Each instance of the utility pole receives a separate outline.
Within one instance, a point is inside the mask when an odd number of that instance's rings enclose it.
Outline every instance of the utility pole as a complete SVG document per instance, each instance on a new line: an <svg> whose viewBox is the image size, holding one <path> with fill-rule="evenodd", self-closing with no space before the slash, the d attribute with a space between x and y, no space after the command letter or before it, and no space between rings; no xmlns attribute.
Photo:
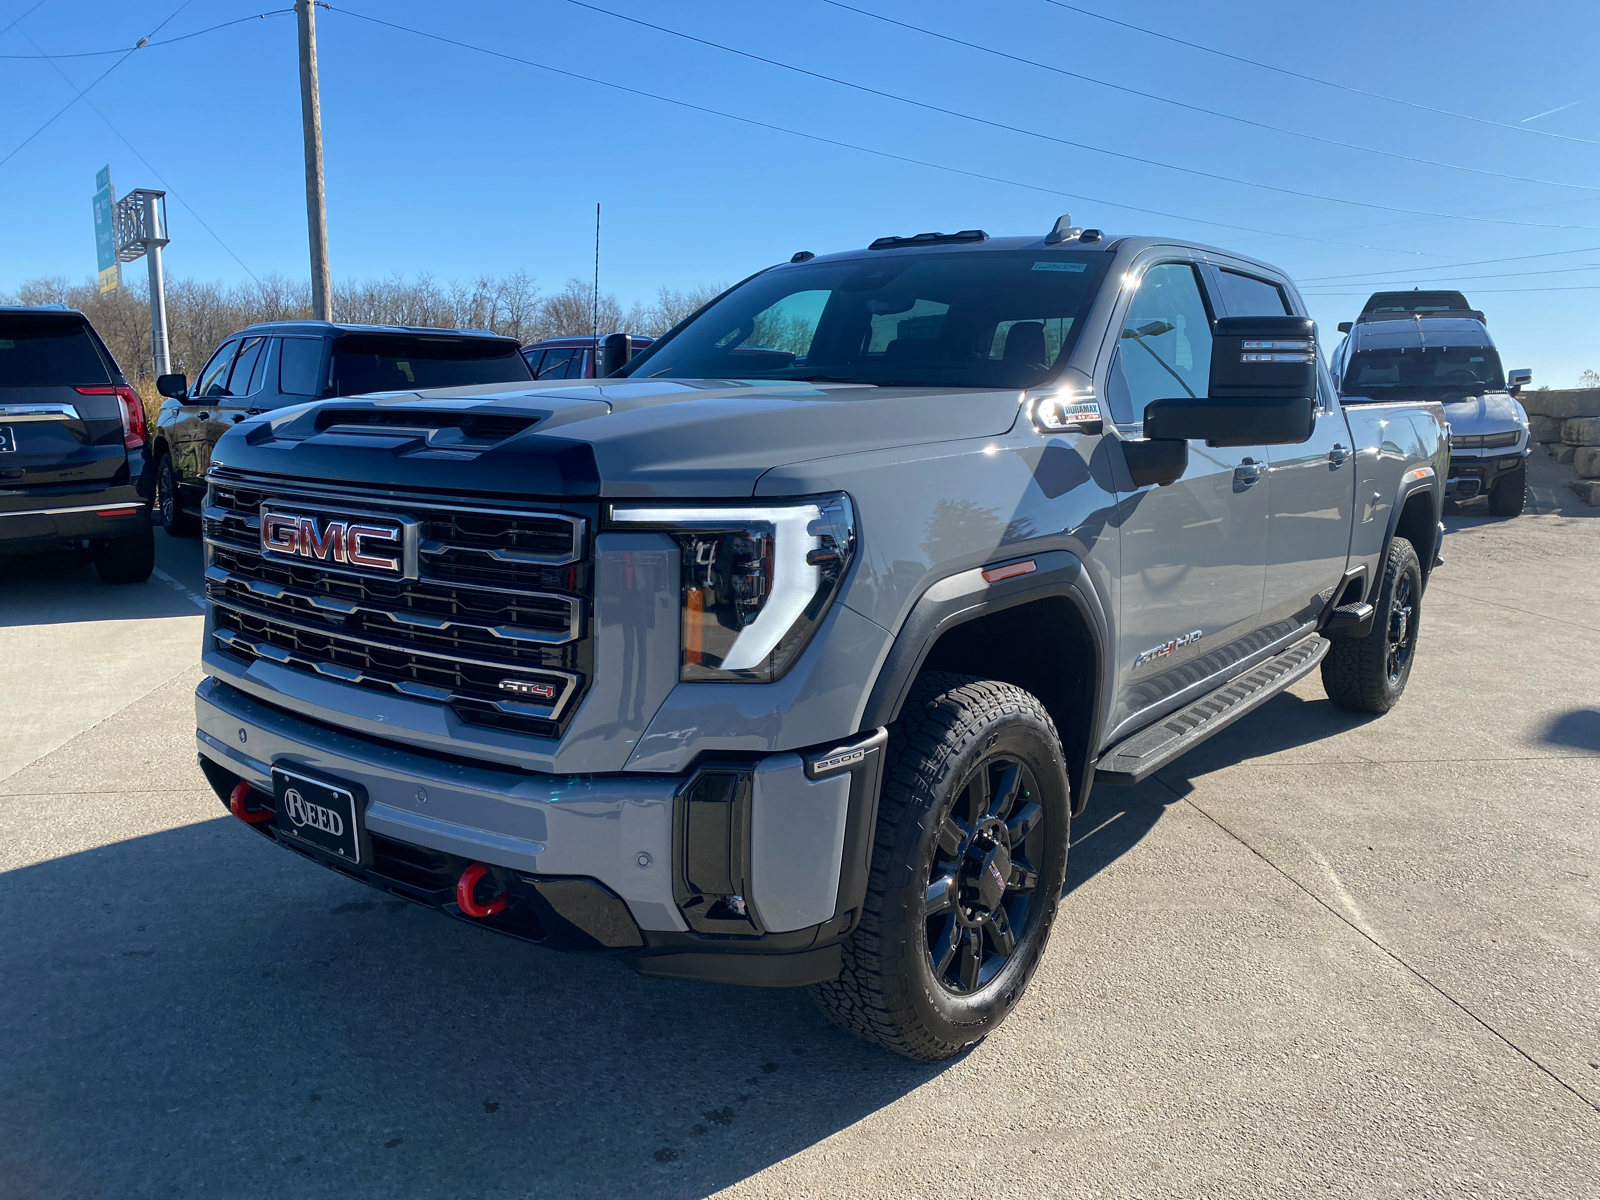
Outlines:
<svg viewBox="0 0 1600 1200"><path fill-rule="evenodd" d="M324 180L314 9L314 0L295 0L294 7L297 15L309 241L310 251L312 308L314 320L331 321L331 277L328 259Z"/></svg>

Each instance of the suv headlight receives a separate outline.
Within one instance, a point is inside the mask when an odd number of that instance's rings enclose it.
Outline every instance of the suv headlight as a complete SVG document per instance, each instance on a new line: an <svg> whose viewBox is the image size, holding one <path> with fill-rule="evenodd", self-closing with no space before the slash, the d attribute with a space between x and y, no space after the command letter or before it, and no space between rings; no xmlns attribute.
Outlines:
<svg viewBox="0 0 1600 1200"><path fill-rule="evenodd" d="M815 497L725 506L618 502L609 508L610 525L670 532L681 549L682 681L771 682L781 677L805 648L838 591L855 551L854 510L844 492Z"/></svg>

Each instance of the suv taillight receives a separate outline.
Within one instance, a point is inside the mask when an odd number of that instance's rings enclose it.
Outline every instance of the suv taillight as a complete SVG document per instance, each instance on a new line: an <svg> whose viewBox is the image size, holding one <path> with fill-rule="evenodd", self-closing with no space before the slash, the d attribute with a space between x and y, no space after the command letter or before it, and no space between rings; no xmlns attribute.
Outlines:
<svg viewBox="0 0 1600 1200"><path fill-rule="evenodd" d="M147 425L143 403L136 391L128 386L108 387L76 387L78 393L89 395L115 395L119 400L125 447L129 449L143 448L147 441Z"/></svg>

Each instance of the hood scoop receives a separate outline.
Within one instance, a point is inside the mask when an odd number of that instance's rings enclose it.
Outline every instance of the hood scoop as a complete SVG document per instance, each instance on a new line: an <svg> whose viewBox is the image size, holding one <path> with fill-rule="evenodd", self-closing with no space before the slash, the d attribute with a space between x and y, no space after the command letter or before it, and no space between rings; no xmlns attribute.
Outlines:
<svg viewBox="0 0 1600 1200"><path fill-rule="evenodd" d="M421 438L429 447L441 449L486 449L524 432L538 423L541 417L487 412L469 412L406 407L345 408L331 407L316 411L314 429L317 434L389 437L404 440Z"/></svg>

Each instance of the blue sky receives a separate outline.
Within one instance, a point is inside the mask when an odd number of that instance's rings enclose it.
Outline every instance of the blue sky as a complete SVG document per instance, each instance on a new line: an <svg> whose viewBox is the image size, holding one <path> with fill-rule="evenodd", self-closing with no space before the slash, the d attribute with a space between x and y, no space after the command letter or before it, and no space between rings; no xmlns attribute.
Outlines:
<svg viewBox="0 0 1600 1200"><path fill-rule="evenodd" d="M819 1L593 0L598 6L873 89L1016 128L1000 129L735 56L559 0L352 0L318 12L331 258L336 277L432 274L445 279L525 269L549 289L592 271L594 202L603 202L602 288L631 301L666 286L733 280L803 248L822 252L861 245L882 234L979 226L993 233L1045 232L1060 211L1112 232L1183 234L1268 259L1298 279L1329 336L1375 286L1457 286L1486 311L1508 366L1532 366L1538 383L1567 387L1600 360L1600 85L1592 81L1600 6L1588 3L1290 6L1258 0L1203 6L1169 0L1076 0L1078 7L1413 105L1402 105L1258 69L1034 0L846 0L851 6L1128 88L1366 150L1241 124L954 45ZM305 273L306 248L294 18L283 12L133 55L88 95L150 165L80 102L19 150L15 148L73 97L117 58L0 59L0 278L0 291L36 275L90 276L95 266L90 202L95 171L109 162L117 189L165 185L172 191L169 271L206 279ZM0 55L70 54L129 46L167 20L156 42L285 4L288 0L189 0L82 0L0 0ZM623 92L376 25L356 12L794 131L1009 181L1000 183L853 150Z"/></svg>

